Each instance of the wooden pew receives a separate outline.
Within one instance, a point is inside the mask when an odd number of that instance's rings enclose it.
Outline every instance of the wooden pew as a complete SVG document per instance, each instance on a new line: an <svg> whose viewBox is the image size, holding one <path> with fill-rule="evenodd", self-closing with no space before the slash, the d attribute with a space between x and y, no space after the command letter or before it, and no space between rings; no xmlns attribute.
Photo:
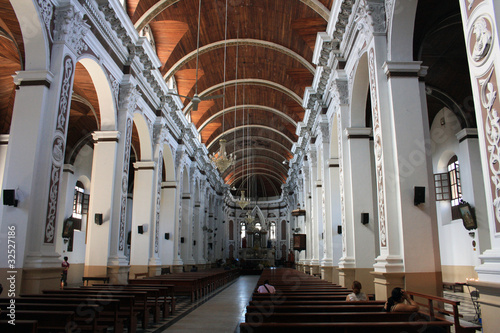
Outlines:
<svg viewBox="0 0 500 333"><path fill-rule="evenodd" d="M312 313L325 312L329 313L340 312L381 312L383 309L383 305L378 304L368 305L357 305L353 304L351 305L296 305L288 306L290 305L252 306L248 305L246 309L247 313L265 313L263 314L272 313Z"/></svg>
<svg viewBox="0 0 500 333"><path fill-rule="evenodd" d="M44 294L67 295L81 295L89 297L93 296L97 297L100 295L109 295L110 298L118 296L132 296L134 300L132 308L132 312L139 312L141 319L142 327L147 328L149 321L149 309L147 303L147 291L123 291L101 290L86 290L82 288L66 288L62 290L43 290L42 293Z"/></svg>
<svg viewBox="0 0 500 333"><path fill-rule="evenodd" d="M410 333L422 333L424 328L435 327L440 327L447 331L452 324L451 322L443 321L413 322L403 322L363 322L365 323L353 322L325 323L240 323L240 333L294 333L315 332L324 333L399 333L403 332Z"/></svg>
<svg viewBox="0 0 500 333"><path fill-rule="evenodd" d="M15 325L13 325L9 324L8 320L0 320L0 329L2 333L16 333L20 332L27 333L37 333L38 331L38 321L34 320L17 320L16 318Z"/></svg>
<svg viewBox="0 0 500 333"><path fill-rule="evenodd" d="M114 332L123 332L124 322L128 322L128 332L135 333L137 324L137 312L133 313L133 296L121 296L113 298L101 297L90 298L84 295L74 295L71 297L66 296L62 298L57 295L46 295L34 294L32 295L23 295L15 300L17 305L20 302L25 304L29 303L41 307L45 306L50 307L54 304L78 304L84 310L86 306L93 305L97 305L99 314L98 324L106 324L114 329ZM10 301L6 298L1 298L0 302Z"/></svg>

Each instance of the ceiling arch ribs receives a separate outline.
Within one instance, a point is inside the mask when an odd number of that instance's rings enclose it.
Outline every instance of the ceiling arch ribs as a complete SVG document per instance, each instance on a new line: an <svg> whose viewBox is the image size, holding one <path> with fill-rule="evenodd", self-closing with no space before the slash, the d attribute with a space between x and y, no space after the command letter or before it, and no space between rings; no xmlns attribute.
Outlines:
<svg viewBox="0 0 500 333"><path fill-rule="evenodd" d="M160 0L143 13L139 19L134 23L134 26L139 32L156 17L160 13L181 0ZM330 12L322 3L317 0L299 0L313 10L319 15L328 23L330 16Z"/></svg>
<svg viewBox="0 0 500 333"><path fill-rule="evenodd" d="M273 155L278 155L282 161L287 157L279 153L274 150L266 148L260 147L251 147L252 151L262 151L268 153L275 154ZM249 149L247 148L242 148L232 152L239 157L240 152L242 156L246 156L245 151ZM278 158L273 160L277 160L278 162ZM262 156L264 155L259 155Z"/></svg>
<svg viewBox="0 0 500 333"><path fill-rule="evenodd" d="M231 39L226 42L223 40L200 47L199 51L199 55L215 50L219 48L230 47L239 45L239 47L248 46L264 47L273 50L275 50L296 60L302 64L311 74L315 75L315 67L307 60L295 52L281 45L275 43L262 40L252 39L243 39ZM192 60L196 58L197 50L195 49L185 56L172 66L164 76L165 81L168 81L172 75L173 75L185 65Z"/></svg>
<svg viewBox="0 0 500 333"><path fill-rule="evenodd" d="M251 105L247 104L245 105L239 105L230 107L220 111L216 113L209 118L198 128L198 132L201 132L207 124L208 124L219 117L228 113L242 109L255 109L262 110L273 113L281 117L286 121L292 124L296 128L298 123L289 116L283 112L271 107L266 106L262 105Z"/></svg>
<svg viewBox="0 0 500 333"><path fill-rule="evenodd" d="M279 147L286 151L291 157L292 153L290 149L280 143L268 138L260 136L253 135L252 134L251 139L256 139L261 141L270 143L269 146L274 145ZM234 137L233 139L227 140L226 148L228 148L234 145ZM238 145L238 141L241 141L246 140L246 137L240 137L236 139L236 145ZM262 147L257 146L257 147L253 146L252 149L258 149Z"/></svg>
<svg viewBox="0 0 500 333"><path fill-rule="evenodd" d="M200 98L207 96L216 91L225 87L230 88L236 84L241 85L254 85L261 86L273 89L287 95L291 98L302 107L303 100L295 93L286 87L282 85L268 80L256 79L239 79L237 80L232 80L225 83L220 83L213 86L205 90L199 94ZM186 115L193 105L190 101L187 106L186 106L183 111Z"/></svg>
<svg viewBox="0 0 500 333"><path fill-rule="evenodd" d="M286 177L279 173L262 167L263 168L253 168L253 172L251 174L247 174L244 170L240 170L235 172L227 179L226 178L226 182L232 185L235 182L246 177L250 177L257 173L260 173L268 175L273 175L276 179L280 179L280 181L284 183L286 181Z"/></svg>
<svg viewBox="0 0 500 333"><path fill-rule="evenodd" d="M250 175L253 176L262 175L273 178L281 184L283 184L282 180L277 177L276 176L261 172L257 172ZM245 182L243 179L246 177L242 175L238 177L233 181L233 182L228 185L233 186L237 181L242 180L242 183L241 186L245 186L244 185L247 180ZM249 178L248 176L247 178Z"/></svg>
<svg viewBox="0 0 500 333"><path fill-rule="evenodd" d="M273 168L274 166L277 171L282 171L280 174L284 175L284 178L286 178L287 172L287 170L282 163L275 159L269 159L269 157L265 155L258 155L256 154L252 156L248 156L240 159L239 158L235 165L235 168L243 169L247 170L247 169L252 163L256 164L260 164L267 163L268 161L273 163ZM227 169L228 171L231 169ZM268 166L271 167L271 165Z"/></svg>
<svg viewBox="0 0 500 333"><path fill-rule="evenodd" d="M294 141L292 140L287 136L281 132L273 128L268 126L258 125L243 125L245 126L240 126L227 130L223 133L222 133L215 138L208 144L207 149L210 150L210 147L216 142L223 136L231 133L240 129L249 128L256 128L268 130L275 133L279 134L280 136L284 138L292 145L294 144Z"/></svg>

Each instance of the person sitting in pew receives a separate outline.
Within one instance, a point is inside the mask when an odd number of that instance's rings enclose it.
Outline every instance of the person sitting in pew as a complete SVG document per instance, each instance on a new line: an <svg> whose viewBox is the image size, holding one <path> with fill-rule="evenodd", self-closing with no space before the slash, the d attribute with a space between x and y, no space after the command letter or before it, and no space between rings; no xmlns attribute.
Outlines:
<svg viewBox="0 0 500 333"><path fill-rule="evenodd" d="M272 294L276 293L276 292L275 288L271 285L270 285L268 280L265 280L263 285L259 286L259 287L257 290L258 293L268 293Z"/></svg>
<svg viewBox="0 0 500 333"><path fill-rule="evenodd" d="M364 301L368 300L368 299L365 293L361 292L361 290L362 286L360 282L355 280L356 281L353 281L351 288L353 291L354 292L348 295L347 294L346 301Z"/></svg>
<svg viewBox="0 0 500 333"><path fill-rule="evenodd" d="M387 312L417 312L419 309L419 305L401 288L397 287L392 290L391 296L388 299L384 306L384 310ZM407 300L408 304L404 302Z"/></svg>

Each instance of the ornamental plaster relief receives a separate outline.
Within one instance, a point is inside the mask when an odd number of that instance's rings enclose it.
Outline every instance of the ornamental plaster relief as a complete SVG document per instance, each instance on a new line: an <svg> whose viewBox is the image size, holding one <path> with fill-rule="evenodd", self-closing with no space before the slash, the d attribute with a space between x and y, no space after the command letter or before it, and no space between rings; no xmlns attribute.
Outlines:
<svg viewBox="0 0 500 333"><path fill-rule="evenodd" d="M69 117L69 109L71 90L75 67L73 59L67 54L63 61L64 68L63 73L57 114L56 119L56 127L53 138L52 147L52 164L50 174L50 178L48 198L46 219L45 223L44 242L50 244L54 243L56 217L57 215L59 187L60 183L60 177L64 160L65 142L67 126L67 122Z"/></svg>
<svg viewBox="0 0 500 333"><path fill-rule="evenodd" d="M159 224L160 220L161 198L161 187L162 181L163 159L163 152L161 149L158 156L157 171L157 187L156 196L155 219L155 236L154 251L157 255L159 252Z"/></svg>
<svg viewBox="0 0 500 333"><path fill-rule="evenodd" d="M88 50L88 46L83 40L90 28L90 26L86 24L79 12L76 12L73 6L64 6L66 7L56 8L54 23L55 28L53 32L54 42L63 42L78 56L82 54L82 52Z"/></svg>
<svg viewBox="0 0 500 333"><path fill-rule="evenodd" d="M343 131L342 129L341 118L340 113L337 113L338 138L338 142L339 168L339 183L340 195L341 217L341 222L342 230L345 231L346 229L345 206L344 189L344 184L343 161L343 149L342 142L343 144L342 135ZM346 233L342 231L342 257L346 257L347 253L346 248Z"/></svg>
<svg viewBox="0 0 500 333"><path fill-rule="evenodd" d="M122 173L121 199L120 206L120 215L119 238L119 250L123 252L125 245L125 230L127 210L128 179L129 172L130 154L131 143L132 133L132 119L129 117L127 117L125 141L124 159Z"/></svg>
<svg viewBox="0 0 500 333"><path fill-rule="evenodd" d="M373 130L374 144L374 148L376 167L377 191L379 227L380 241L381 248L387 246L385 202L385 189L383 163L383 146L381 128L380 112L379 108L375 64L375 52L372 47L369 52L369 69L370 89L372 105Z"/></svg>

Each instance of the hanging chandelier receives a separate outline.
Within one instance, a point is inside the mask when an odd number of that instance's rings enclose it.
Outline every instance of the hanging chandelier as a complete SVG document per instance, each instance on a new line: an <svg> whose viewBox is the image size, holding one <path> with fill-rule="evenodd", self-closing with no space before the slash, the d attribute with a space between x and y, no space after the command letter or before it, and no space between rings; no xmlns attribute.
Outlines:
<svg viewBox="0 0 500 333"><path fill-rule="evenodd" d="M252 225L255 219L255 217L251 216L251 213L249 212L247 212L247 217L246 215L245 219L247 222L247 223L251 225L251 223Z"/></svg>
<svg viewBox="0 0 500 333"><path fill-rule="evenodd" d="M220 147L218 152L214 153L210 156L211 160L213 161L217 168L222 174L227 168L235 163L235 157L232 153L228 155L226 151L226 140L224 139L220 139L219 141Z"/></svg>
<svg viewBox="0 0 500 333"><path fill-rule="evenodd" d="M246 206L250 203L250 199L245 197L245 191L243 190L242 189L240 199L235 202L240 206L240 207L243 211L244 210Z"/></svg>

